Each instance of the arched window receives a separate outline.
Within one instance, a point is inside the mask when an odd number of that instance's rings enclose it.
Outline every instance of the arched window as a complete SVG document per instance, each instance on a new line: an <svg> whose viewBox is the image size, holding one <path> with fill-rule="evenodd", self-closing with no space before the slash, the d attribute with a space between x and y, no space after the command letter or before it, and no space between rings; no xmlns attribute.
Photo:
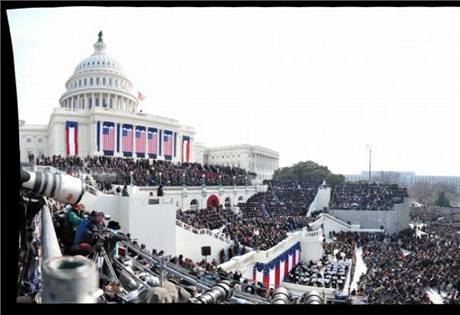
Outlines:
<svg viewBox="0 0 460 315"><path fill-rule="evenodd" d="M106 78L102 78L102 84L105 85L106 83Z"/></svg>
<svg viewBox="0 0 460 315"><path fill-rule="evenodd" d="M99 85L99 78L96 78L96 85Z"/></svg>
<svg viewBox="0 0 460 315"><path fill-rule="evenodd" d="M190 210L197 210L199 208L199 204L197 199L193 199L190 203Z"/></svg>
<svg viewBox="0 0 460 315"><path fill-rule="evenodd" d="M93 84L93 78L90 78L90 86L94 85Z"/></svg>

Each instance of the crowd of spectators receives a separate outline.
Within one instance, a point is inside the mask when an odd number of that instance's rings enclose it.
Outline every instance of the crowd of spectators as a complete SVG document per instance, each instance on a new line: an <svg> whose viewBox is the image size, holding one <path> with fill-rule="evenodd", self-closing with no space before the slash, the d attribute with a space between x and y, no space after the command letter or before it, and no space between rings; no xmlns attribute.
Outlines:
<svg viewBox="0 0 460 315"><path fill-rule="evenodd" d="M289 233L307 226L313 219L305 217L308 209L316 194L320 183L304 182L289 182L285 183L277 182L271 182L267 192L255 194L244 203L239 204L240 213L236 214L229 210L215 208L196 210L178 211L177 219L198 229L205 228L212 230L222 228L224 233L231 239L245 246L256 249L265 250L274 246L287 237Z"/></svg>
<svg viewBox="0 0 460 315"><path fill-rule="evenodd" d="M232 210L212 207L208 209L182 211L178 211L176 217L179 220L195 228L200 229L205 228L211 230L218 229L222 229L222 233L235 242L251 248L263 250L269 249L277 244L288 236L287 232L292 232L306 226L313 220L303 215L289 215L267 216L261 215L260 210L252 211L245 211L235 214Z"/></svg>
<svg viewBox="0 0 460 315"><path fill-rule="evenodd" d="M43 156L36 159L36 165L45 165L54 167L75 176L75 174L91 174L96 180L101 185L113 184L122 185L130 183L132 174L133 184L139 186L180 186L185 185L189 186L212 185L249 185L256 174L237 167L205 165L197 163L174 163L167 161L157 160L125 158L119 157L97 156L81 158L77 156L64 157L60 156L45 157Z"/></svg>
<svg viewBox="0 0 460 315"><path fill-rule="evenodd" d="M369 304L432 304L426 289L431 288L444 296L444 303L460 304L460 254L459 229L451 227L450 221L447 226L434 219L432 224L425 225L422 229L431 232L419 234L418 228L405 230L395 235L391 236L385 233L332 232L330 236L335 240L330 243L324 243L325 254L331 254L336 250L345 254L345 258L355 258L353 252L355 247L363 247L363 259L368 271L361 276L358 285L358 291L354 290L351 294L366 296Z"/></svg>
<svg viewBox="0 0 460 315"><path fill-rule="evenodd" d="M358 183L347 183L339 185L334 188L331 205L330 209L341 209L348 210L352 209L357 210L389 210L393 208L394 204L398 204L403 202L405 197L408 197L408 193L406 187L401 187L396 184Z"/></svg>
<svg viewBox="0 0 460 315"><path fill-rule="evenodd" d="M325 254L321 260L316 263L311 262L307 264L304 260L295 266L289 273L286 281L298 284L323 288L330 288L338 290L342 290L344 287L346 282L347 274L349 267L349 263L343 260L333 261L329 261L327 256Z"/></svg>
<svg viewBox="0 0 460 315"><path fill-rule="evenodd" d="M202 209L190 210L184 211L178 210L176 216L177 219L195 228L199 229L203 229L203 228L211 230L218 229L222 227L226 224L235 220L235 214L229 209L224 209L221 205L219 208L213 207Z"/></svg>
<svg viewBox="0 0 460 315"><path fill-rule="evenodd" d="M316 182L305 182L289 181L285 182L273 181L267 181L268 187L267 192L260 192L251 197L244 203L240 203L239 206L246 214L251 213L251 217L257 213L261 216L267 216L265 215L275 216L286 215L288 214L298 216L307 214L310 205L316 196L320 183Z"/></svg>
<svg viewBox="0 0 460 315"><path fill-rule="evenodd" d="M363 259L368 269L367 273L361 276L358 291L367 295L369 304L428 304L432 303L426 291L429 287L434 289L439 293L446 292L445 302L458 304L460 300L459 290L460 286L460 251L459 243L449 239L444 239L436 235L422 235L418 237L415 230L407 229L394 236L387 236L383 239L370 239L363 245ZM403 249L408 252L404 253Z"/></svg>
<svg viewBox="0 0 460 315"><path fill-rule="evenodd" d="M249 217L248 216L239 218L226 225L223 232L233 240L235 240L244 245L255 249L266 250L276 245L288 236L287 232L292 232L306 226L311 223L311 219L305 216L297 216L283 215L285 216L269 217L263 217L259 216Z"/></svg>

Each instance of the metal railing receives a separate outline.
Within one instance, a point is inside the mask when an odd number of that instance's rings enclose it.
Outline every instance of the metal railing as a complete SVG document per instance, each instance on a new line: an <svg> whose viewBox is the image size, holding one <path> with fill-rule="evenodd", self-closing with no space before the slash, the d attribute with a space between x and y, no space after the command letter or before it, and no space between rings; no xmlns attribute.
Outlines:
<svg viewBox="0 0 460 315"><path fill-rule="evenodd" d="M191 231L192 233L200 235L205 234L211 236L215 238L223 241L231 245L232 241L227 235L223 234L219 236L217 234L213 234L209 229L198 229L191 226L181 221L176 219L176 225L183 228L188 231Z"/></svg>
<svg viewBox="0 0 460 315"><path fill-rule="evenodd" d="M46 204L42 207L40 215L41 223L40 227L41 249L41 256L42 290L39 301L42 303L96 303L98 294L99 277L94 262L82 256L62 256L60 247L53 224L50 208L45 197Z"/></svg>
<svg viewBox="0 0 460 315"><path fill-rule="evenodd" d="M54 228L52 219L49 206L48 205L44 205L41 211L41 236L42 252L42 256L43 262L53 257L62 257L62 254L60 248Z"/></svg>
<svg viewBox="0 0 460 315"><path fill-rule="evenodd" d="M206 279L199 279L194 276L190 275L188 270L176 265L169 262L165 262L164 267L165 271L175 276L183 279L187 282L195 286L200 289L205 290L209 290L216 282ZM231 300L242 299L249 301L253 303L262 304L269 304L268 299L254 295L238 290L234 290L234 294ZM122 244L140 256L156 264L160 264L160 259L153 256L147 253L127 242L123 241L122 240Z"/></svg>

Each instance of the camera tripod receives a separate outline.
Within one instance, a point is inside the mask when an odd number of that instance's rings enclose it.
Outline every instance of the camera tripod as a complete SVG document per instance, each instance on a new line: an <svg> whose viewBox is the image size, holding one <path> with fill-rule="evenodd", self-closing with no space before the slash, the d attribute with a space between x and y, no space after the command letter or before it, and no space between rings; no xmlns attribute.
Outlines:
<svg viewBox="0 0 460 315"><path fill-rule="evenodd" d="M94 261L98 269L99 274L102 274L103 270L104 264L105 263L108 269L110 275L112 279L117 285L121 287L121 284L113 268L112 263L103 245L99 240L95 246L95 250L93 254L91 259Z"/></svg>

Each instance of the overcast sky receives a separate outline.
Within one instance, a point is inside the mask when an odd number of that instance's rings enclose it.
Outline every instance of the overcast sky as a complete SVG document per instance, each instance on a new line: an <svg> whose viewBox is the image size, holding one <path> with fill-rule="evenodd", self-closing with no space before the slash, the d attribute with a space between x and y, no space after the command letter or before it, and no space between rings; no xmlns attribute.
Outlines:
<svg viewBox="0 0 460 315"><path fill-rule="evenodd" d="M197 140L209 146L249 143L266 147L280 152L280 166L288 166L298 161L312 160L329 167L334 173L353 174L367 169L368 161L367 143L373 146L373 170L411 171L427 175L460 175L460 8L95 8L75 7L13 10L8 12L13 45L20 118L28 124L47 124L51 113L65 89L65 83L81 60L92 54L99 30L103 31L108 53L120 62L134 85L135 92L140 91L147 97L140 107L145 112L177 119L183 124L195 127Z"/></svg>

